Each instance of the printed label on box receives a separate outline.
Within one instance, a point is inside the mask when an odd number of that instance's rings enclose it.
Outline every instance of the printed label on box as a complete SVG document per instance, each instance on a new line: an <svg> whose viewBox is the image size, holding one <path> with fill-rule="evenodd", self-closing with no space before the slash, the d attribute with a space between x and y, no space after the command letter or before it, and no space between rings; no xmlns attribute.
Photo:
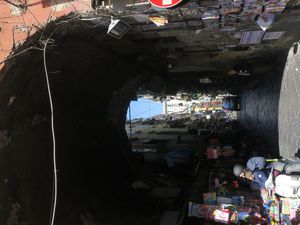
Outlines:
<svg viewBox="0 0 300 225"><path fill-rule="evenodd" d="M277 40L281 38L285 33L285 31L281 31L283 32L266 32L263 38L263 40Z"/></svg>

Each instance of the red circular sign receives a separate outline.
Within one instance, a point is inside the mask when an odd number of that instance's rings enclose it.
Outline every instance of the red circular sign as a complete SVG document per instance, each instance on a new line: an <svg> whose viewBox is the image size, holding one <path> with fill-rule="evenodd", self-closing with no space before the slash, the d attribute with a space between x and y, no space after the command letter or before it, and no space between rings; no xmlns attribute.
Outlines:
<svg viewBox="0 0 300 225"><path fill-rule="evenodd" d="M168 8L173 7L177 5L183 1L184 0L148 0L151 4L157 7L162 8Z"/></svg>

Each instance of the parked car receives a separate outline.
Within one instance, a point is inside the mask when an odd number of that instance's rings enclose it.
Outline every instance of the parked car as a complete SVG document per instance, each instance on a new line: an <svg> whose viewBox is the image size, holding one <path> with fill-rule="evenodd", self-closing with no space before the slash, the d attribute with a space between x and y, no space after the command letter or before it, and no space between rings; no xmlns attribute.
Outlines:
<svg viewBox="0 0 300 225"><path fill-rule="evenodd" d="M241 101L239 96L226 96L228 97L224 97L222 103L222 108L226 110L236 111L240 111L241 109L240 103Z"/></svg>

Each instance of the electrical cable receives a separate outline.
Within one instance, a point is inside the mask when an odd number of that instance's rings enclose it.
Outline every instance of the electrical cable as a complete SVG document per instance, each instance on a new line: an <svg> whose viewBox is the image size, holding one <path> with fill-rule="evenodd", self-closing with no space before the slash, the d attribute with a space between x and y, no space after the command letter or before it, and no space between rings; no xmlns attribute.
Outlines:
<svg viewBox="0 0 300 225"><path fill-rule="evenodd" d="M89 5L83 1L79 0L76 0L76 2L78 2L84 5L90 7L88 8L92 9L93 12L95 10Z"/></svg>
<svg viewBox="0 0 300 225"><path fill-rule="evenodd" d="M21 4L18 5L14 3L9 0L3 0L9 4L14 6L18 8L22 8L25 6Z"/></svg>
<svg viewBox="0 0 300 225"><path fill-rule="evenodd" d="M24 3L19 0L17 1L21 4L17 4L9 0L4 0L5 2L21 10L20 14L24 14L25 13L27 9L27 4L25 0L25 3Z"/></svg>
<svg viewBox="0 0 300 225"><path fill-rule="evenodd" d="M37 18L29 8L29 7L26 8L28 11L32 16L37 23L41 26L42 26L42 25Z"/></svg>
<svg viewBox="0 0 300 225"><path fill-rule="evenodd" d="M63 24L66 24L73 20L78 19L82 20L80 15L78 15L71 18L72 19L62 21L58 23L54 22L55 24L55 25L59 26Z"/></svg>
<svg viewBox="0 0 300 225"><path fill-rule="evenodd" d="M69 2L69 3L73 8L75 12L81 15L82 15L75 6L72 2Z"/></svg>
<svg viewBox="0 0 300 225"><path fill-rule="evenodd" d="M22 5L27 6L27 0L23 0L25 1L23 3L22 0L16 0Z"/></svg>
<svg viewBox="0 0 300 225"><path fill-rule="evenodd" d="M41 40L43 36L49 22L50 22L50 18L52 18L56 10L57 5L53 6L55 7L50 7L52 8L51 11L48 16L46 23L46 25L45 25L40 37L39 40ZM54 0L51 0L51 5L53 5Z"/></svg>
<svg viewBox="0 0 300 225"><path fill-rule="evenodd" d="M57 175L56 156L56 141L55 137L54 120L54 116L53 103L48 74L46 56L46 51L48 43L50 39L54 33L58 28L58 26L51 34L47 40L46 40L43 51L43 58L45 74L49 99L50 104L51 116L51 130L52 136L53 152L53 186L52 201L50 213L50 220L49 224L52 225L54 224L55 214L56 210L57 196Z"/></svg>
<svg viewBox="0 0 300 225"><path fill-rule="evenodd" d="M51 115L51 130L52 136L53 152L52 150L53 156L52 154L53 160L53 185L52 200L50 214L49 225L54 225L55 217L56 213L57 197L58 188L57 179L57 173L56 152L56 140L55 136L54 117L54 111L53 102L48 72L47 65L46 55L48 43L49 43L52 37L56 31L64 25L76 19L80 19L80 17L75 17L69 20L65 21L64 21L57 26L50 34L46 40L43 49L40 49L32 46L2 61L0 61L0 65L1 64L11 59L32 49L36 49L44 51L43 52L43 59L44 69L47 86ZM42 38L46 29L47 25L46 25L41 35L39 40L41 41ZM48 19L49 20L50 18L50 13ZM107 21L106 19L103 23Z"/></svg>
<svg viewBox="0 0 300 225"><path fill-rule="evenodd" d="M57 194L58 190L57 185L57 174L56 153L56 141L55 137L54 116L54 111L52 95L51 90L48 73L46 56L47 48L49 42L56 31L64 25L76 19L78 19L78 17L76 17L58 25L50 34L45 42L45 44L43 50L43 60L45 75L46 80L49 99L51 114L51 128L53 147L53 185L52 202L51 206L50 215L49 225L54 225L56 209L57 201Z"/></svg>
<svg viewBox="0 0 300 225"><path fill-rule="evenodd" d="M110 19L107 19L98 24L93 26L93 28L95 28L102 25L103 24L104 24L109 21L111 21L111 17Z"/></svg>
<svg viewBox="0 0 300 225"><path fill-rule="evenodd" d="M43 50L43 59L45 74L49 99L51 114L51 130L52 136L53 152L53 186L52 201L50 213L50 217L49 224L52 225L54 224L56 208L57 200L57 175L56 154L56 141L55 137L54 118L54 113L52 96L49 79L47 66L46 55L47 46L53 34L57 31L60 26L57 26L53 31L45 42L45 44Z"/></svg>
<svg viewBox="0 0 300 225"><path fill-rule="evenodd" d="M14 50L15 48L15 31L17 26L15 25L12 29L12 40L13 42L11 50Z"/></svg>
<svg viewBox="0 0 300 225"><path fill-rule="evenodd" d="M51 115L51 128L53 147L53 175L54 173L53 180L53 186L52 203L50 212L50 216L49 225L54 225L56 209L57 201L57 194L58 190L57 186L57 175L56 154L56 141L55 137L54 116L54 112L53 101L51 91L47 66L46 53L48 44L55 32L64 25L76 19L80 19L79 17L75 17L71 19L66 21L61 22L51 33L45 42L45 44L43 50L43 58L46 81L50 105Z"/></svg>
<svg viewBox="0 0 300 225"><path fill-rule="evenodd" d="M32 49L37 50L41 50L41 51L44 49L40 48L39 48L31 46L31 47L28 48L23 50L20 52L15 54L10 57L9 57L4 60L0 61L0 64L2 64L16 57L17 56L22 54Z"/></svg>

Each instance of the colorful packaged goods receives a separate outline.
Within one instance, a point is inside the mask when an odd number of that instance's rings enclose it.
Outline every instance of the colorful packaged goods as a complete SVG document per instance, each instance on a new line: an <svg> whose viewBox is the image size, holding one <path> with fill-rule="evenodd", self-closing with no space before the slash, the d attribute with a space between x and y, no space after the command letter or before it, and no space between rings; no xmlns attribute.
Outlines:
<svg viewBox="0 0 300 225"><path fill-rule="evenodd" d="M226 209L218 209L214 211L214 221L216 222L225 223L225 224L229 223L230 211Z"/></svg>
<svg viewBox="0 0 300 225"><path fill-rule="evenodd" d="M232 196L232 204L235 205L239 206L243 206L245 202L244 197L245 196Z"/></svg>
<svg viewBox="0 0 300 225"><path fill-rule="evenodd" d="M196 204L198 203L189 202L188 215L188 217L192 217L205 218L206 220L210 220L213 221L214 219L214 211L220 208L220 206L214 205Z"/></svg>
<svg viewBox="0 0 300 225"><path fill-rule="evenodd" d="M265 189L261 189L261 196L263 203L263 204L267 204L270 199L269 191Z"/></svg>
<svg viewBox="0 0 300 225"><path fill-rule="evenodd" d="M218 195L217 199L217 203L218 205L227 204L232 204L232 198L230 197L219 197Z"/></svg>
<svg viewBox="0 0 300 225"><path fill-rule="evenodd" d="M241 11L241 7L239 6L236 6L232 7L223 7L220 9L220 13L221 15L225 15L233 13L233 14L240 13Z"/></svg>
<svg viewBox="0 0 300 225"><path fill-rule="evenodd" d="M248 217L249 219L249 212L248 212L240 211L242 212L238 212L238 219L241 221L246 221L247 219Z"/></svg>
<svg viewBox="0 0 300 225"><path fill-rule="evenodd" d="M238 216L238 212L236 211L234 211L230 216L230 223L232 223L237 224L239 220Z"/></svg>
<svg viewBox="0 0 300 225"><path fill-rule="evenodd" d="M236 224L240 221L244 221L248 224L255 224L255 225L264 223L266 220L261 214L259 210L254 208L248 207L239 207L232 205L228 204L218 205L210 205L198 204L190 202L189 205L188 217L195 217L204 218L209 221L213 221L226 224Z"/></svg>
<svg viewBox="0 0 300 225"><path fill-rule="evenodd" d="M285 9L286 5L286 3L282 2L277 2L279 3L272 4L268 4L265 8L265 12L270 13L280 13Z"/></svg>
<svg viewBox="0 0 300 225"><path fill-rule="evenodd" d="M279 205L274 204L270 204L272 205L269 208L269 218L272 225L272 223L275 224L279 224L280 220L280 212Z"/></svg>
<svg viewBox="0 0 300 225"><path fill-rule="evenodd" d="M217 159L218 157L218 149L212 147L208 147L210 148L207 148L207 159Z"/></svg>
<svg viewBox="0 0 300 225"><path fill-rule="evenodd" d="M299 219L297 213L300 209L300 199L282 198L281 199L281 213L289 216L290 220L294 220L298 221Z"/></svg>
<svg viewBox="0 0 300 225"><path fill-rule="evenodd" d="M204 204L212 205L216 205L217 203L217 199L216 192L210 192L208 193L203 193L203 198Z"/></svg>

